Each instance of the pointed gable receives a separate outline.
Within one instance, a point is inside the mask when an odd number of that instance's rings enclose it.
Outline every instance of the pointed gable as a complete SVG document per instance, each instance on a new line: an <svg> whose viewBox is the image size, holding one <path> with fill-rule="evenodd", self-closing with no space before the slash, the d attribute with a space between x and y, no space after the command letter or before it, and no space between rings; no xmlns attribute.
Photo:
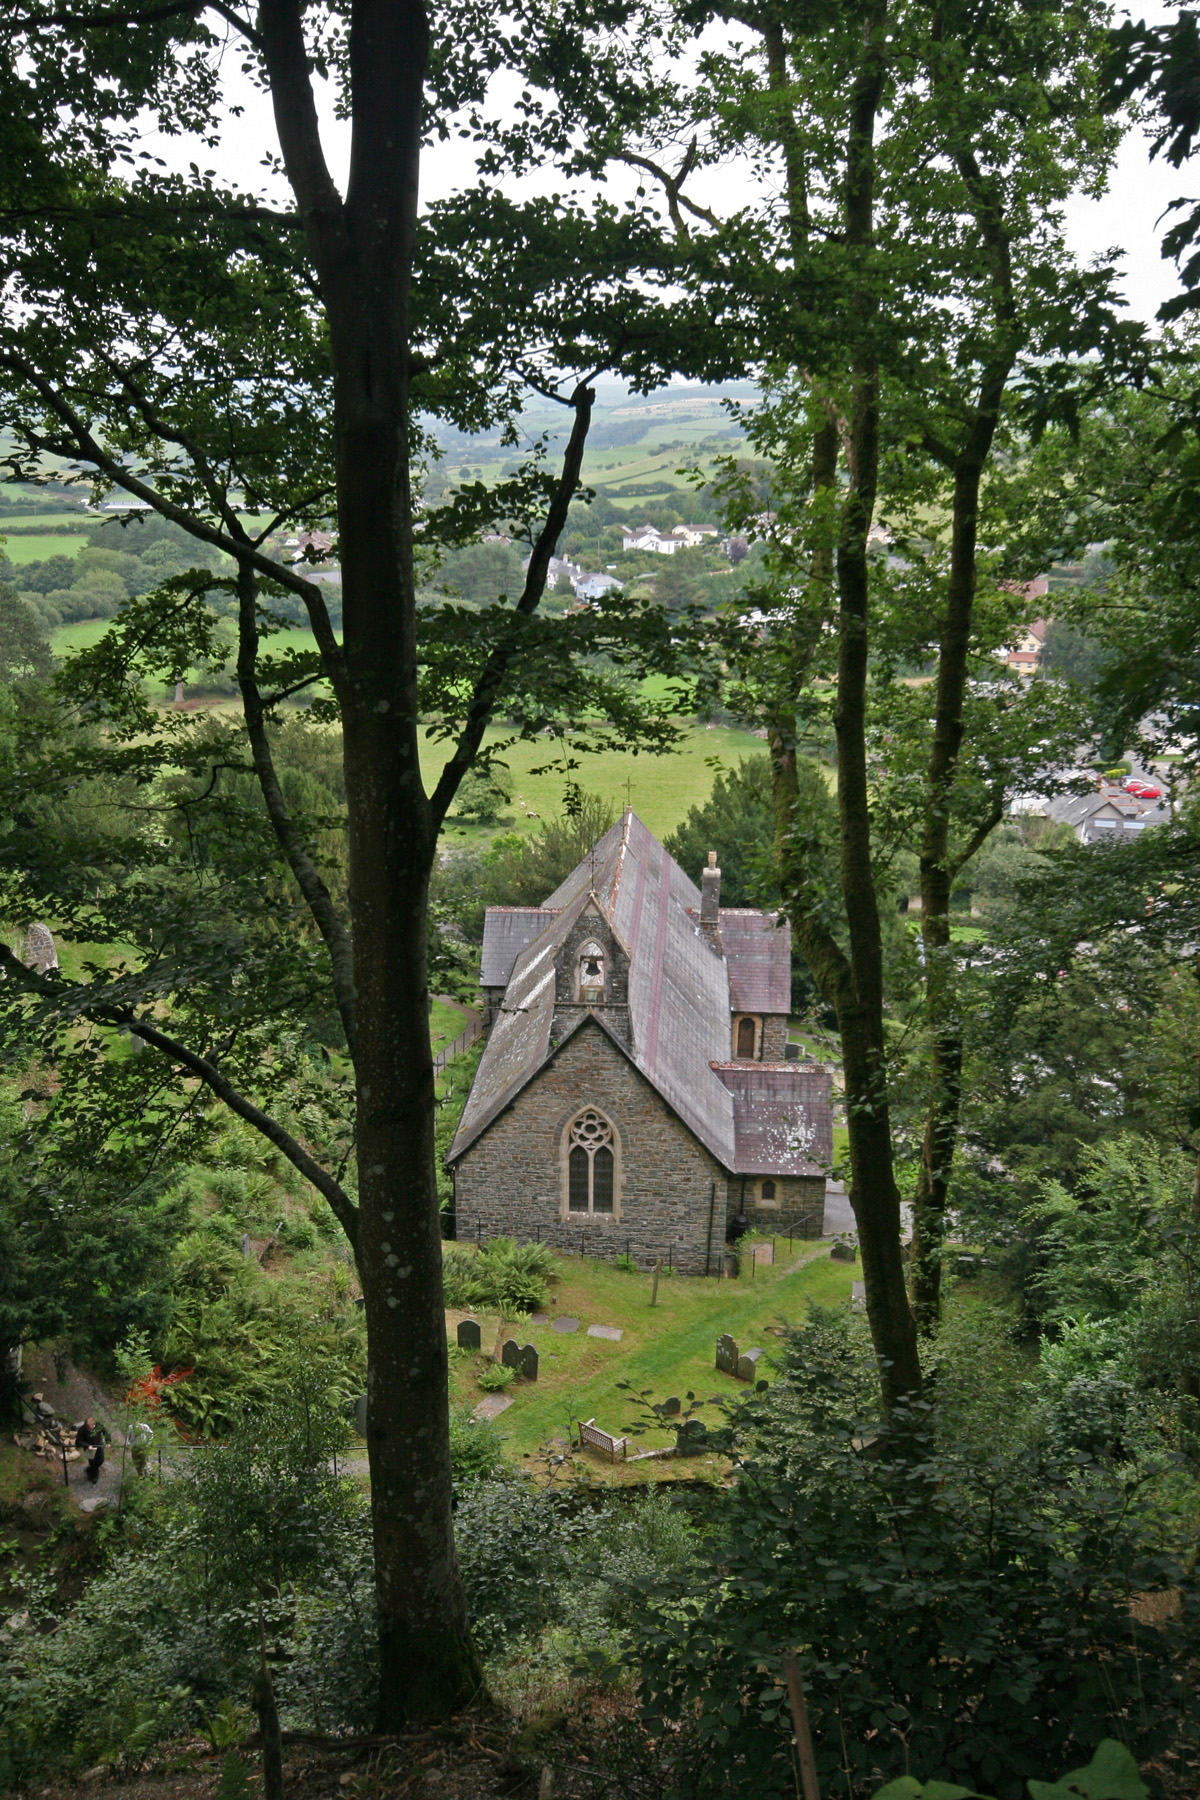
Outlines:
<svg viewBox="0 0 1200 1800"><path fill-rule="evenodd" d="M788 1012L790 995L790 936L770 915L726 908L721 915L722 938L729 924L731 957L714 948L700 931L700 890L629 808L539 909L521 909L520 923L495 928L493 965L499 966L501 937L537 932L515 950L506 986L448 1161L467 1149L585 1019L594 1018L701 1143L731 1172L748 1153L757 1133L770 1130L775 1155L801 1163L803 1093L793 1065L746 1093L726 1076L732 1009ZM572 960L589 911L610 927L626 967L628 1037L603 1005L592 1008L579 1001ZM731 996L731 962L737 971Z"/></svg>

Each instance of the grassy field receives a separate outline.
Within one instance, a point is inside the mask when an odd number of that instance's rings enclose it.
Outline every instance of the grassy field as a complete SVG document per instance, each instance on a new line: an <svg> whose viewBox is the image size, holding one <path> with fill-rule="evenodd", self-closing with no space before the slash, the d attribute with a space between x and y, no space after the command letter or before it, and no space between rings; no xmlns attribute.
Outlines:
<svg viewBox="0 0 1200 1800"><path fill-rule="evenodd" d="M508 1459L519 1460L555 1438L567 1438L574 1420L594 1418L601 1428L617 1435L639 1418L635 1401L617 1385L627 1380L636 1393L649 1388L654 1401L692 1391L701 1401L744 1394L745 1384L715 1371L716 1337L730 1332L742 1350L757 1345L769 1353L778 1340L767 1329L782 1322L801 1323L810 1302L848 1305L858 1266L830 1261L827 1246L795 1244L790 1253L786 1237L776 1240L777 1263L734 1281L681 1277L660 1279L657 1308L651 1309L651 1275L623 1272L607 1263L560 1257L549 1317L578 1317L580 1327L573 1335L555 1333L551 1324L506 1326L503 1335L536 1345L540 1363L537 1383L515 1381L507 1391L514 1401L498 1421ZM484 1350L478 1356L456 1350L456 1326L465 1313L447 1313L452 1355L452 1399L474 1406L484 1397L477 1380L497 1339L499 1319L479 1314ZM610 1477L617 1481L662 1472L699 1472L689 1463L615 1465ZM631 1445L631 1450L673 1443L673 1432L655 1427ZM619 1342L587 1337L588 1325L614 1325L624 1332ZM719 1424L716 1408L706 1405L700 1416Z"/></svg>
<svg viewBox="0 0 1200 1800"><path fill-rule="evenodd" d="M608 751L580 756L575 771L549 767L561 754L551 742L515 743L502 754L513 778L514 804L510 816L499 829L527 832L537 830L542 819L561 810L565 785L569 779L602 796L617 810L630 803L648 828L660 838L680 825L691 806L704 803L710 794L715 772L708 759L716 757L724 768L735 768L740 758L763 752L764 744L751 733L718 727L691 727L677 752L661 756ZM429 790L449 754L448 746L424 740L421 753L422 776ZM495 828L482 829L451 818L448 822L448 842L478 842L493 835ZM495 728L485 737L485 743L495 743L506 734Z"/></svg>
<svg viewBox="0 0 1200 1800"><path fill-rule="evenodd" d="M72 532L85 532L97 521L83 517L81 510L64 510L57 512L51 511L22 514L0 514L0 537L14 531L37 530L48 532L55 527L69 527Z"/></svg>
<svg viewBox="0 0 1200 1800"><path fill-rule="evenodd" d="M1 546L10 563L18 567L31 562L46 560L55 555L73 557L85 541L85 535L89 527L83 525L77 533L41 533L26 535L10 536ZM0 539L4 533L0 528Z"/></svg>
<svg viewBox="0 0 1200 1800"><path fill-rule="evenodd" d="M64 625L55 630L50 640L53 653L60 657L81 649L93 647L105 634L111 621L103 619L92 619Z"/></svg>
<svg viewBox="0 0 1200 1800"><path fill-rule="evenodd" d="M456 1039L466 1027L467 1021L456 1008L446 1005L442 1001L435 999L430 1016L430 1032L432 1048L435 1054Z"/></svg>

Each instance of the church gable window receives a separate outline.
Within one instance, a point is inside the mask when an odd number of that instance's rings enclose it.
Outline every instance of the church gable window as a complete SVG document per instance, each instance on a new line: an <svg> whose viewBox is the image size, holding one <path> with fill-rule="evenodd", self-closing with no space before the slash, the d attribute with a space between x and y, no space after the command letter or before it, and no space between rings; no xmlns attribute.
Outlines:
<svg viewBox="0 0 1200 1800"><path fill-rule="evenodd" d="M616 1195L614 1136L611 1125L593 1108L588 1108L574 1120L568 1129L569 1150L567 1164L568 1211L573 1214L614 1216Z"/></svg>

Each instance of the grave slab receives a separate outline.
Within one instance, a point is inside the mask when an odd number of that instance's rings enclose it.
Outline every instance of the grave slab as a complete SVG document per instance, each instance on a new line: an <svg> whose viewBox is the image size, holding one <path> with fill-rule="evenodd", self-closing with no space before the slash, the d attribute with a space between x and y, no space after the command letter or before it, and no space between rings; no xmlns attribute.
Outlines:
<svg viewBox="0 0 1200 1800"><path fill-rule="evenodd" d="M573 1333L579 1329L580 1319L569 1317L556 1317L552 1323L552 1330L561 1334Z"/></svg>
<svg viewBox="0 0 1200 1800"><path fill-rule="evenodd" d="M612 1341L620 1341L623 1335L623 1329L604 1325L595 1324L587 1328L587 1336Z"/></svg>
<svg viewBox="0 0 1200 1800"><path fill-rule="evenodd" d="M830 1251L830 1259L841 1262L852 1263L857 1262L857 1244L839 1241L833 1244Z"/></svg>
<svg viewBox="0 0 1200 1800"><path fill-rule="evenodd" d="M473 1417L482 1420L493 1420L513 1404L512 1397L498 1393L489 1395L477 1404L473 1410Z"/></svg>
<svg viewBox="0 0 1200 1800"><path fill-rule="evenodd" d="M530 1316L530 1326L543 1327L549 1323L549 1317L546 1313L536 1312Z"/></svg>

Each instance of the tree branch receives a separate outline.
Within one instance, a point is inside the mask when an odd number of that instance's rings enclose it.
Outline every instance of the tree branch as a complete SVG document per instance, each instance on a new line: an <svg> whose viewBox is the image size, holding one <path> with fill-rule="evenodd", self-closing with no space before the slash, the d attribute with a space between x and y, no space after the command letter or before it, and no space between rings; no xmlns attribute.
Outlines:
<svg viewBox="0 0 1200 1800"><path fill-rule="evenodd" d="M1003 818L1003 789L994 791L992 806L986 818L977 828L962 851L949 861L948 866L951 882L981 849L993 830L1000 824Z"/></svg>
<svg viewBox="0 0 1200 1800"><path fill-rule="evenodd" d="M218 13L253 45L259 46L261 41L254 28L221 0L168 0L162 5L131 11L108 9L92 12L62 11L19 15L5 22L6 31L11 32L52 27L69 30L91 31L112 28L126 28L157 23L173 17L198 14L210 9Z"/></svg>
<svg viewBox="0 0 1200 1800"><path fill-rule="evenodd" d="M532 549L523 592L515 610L512 626L491 652L475 688L453 757L445 765L430 802L434 831L439 830L452 800L478 750L516 646L519 627L516 620L533 615L543 595L550 560L566 520L570 502L577 488L595 395L593 389L582 383L575 388L571 402L575 410L575 418L555 494L542 529Z"/></svg>
<svg viewBox="0 0 1200 1800"><path fill-rule="evenodd" d="M183 1067L205 1085L237 1115L268 1139L317 1190L325 1197L352 1245L356 1246L357 1210L348 1194L282 1125L236 1089L209 1058L198 1054L135 1014L132 1008L98 1002L82 1005L80 1015L94 1022L122 1027ZM0 966L26 991L53 998L59 986L39 976L15 956L8 946L0 942Z"/></svg>
<svg viewBox="0 0 1200 1800"><path fill-rule="evenodd" d="M94 464L109 480L178 525L190 535L217 548L237 560L249 553L257 572L297 594L304 601L325 669L339 699L345 691L345 666L341 647L337 642L319 584L308 582L255 548L251 550L159 494L102 447L78 412L34 366L11 350L0 351L0 369L7 368L27 382L71 435L70 453ZM64 447L27 430L24 434L34 447L63 455Z"/></svg>
<svg viewBox="0 0 1200 1800"><path fill-rule="evenodd" d="M274 832L330 955L334 995L352 1059L355 1053L355 990L352 945L348 931L302 837L292 820L276 771L265 724L265 709L257 681L258 628L256 615L257 585L251 561L244 557L238 568L238 643L237 674L256 774Z"/></svg>
<svg viewBox="0 0 1200 1800"><path fill-rule="evenodd" d="M719 230L722 223L711 210L696 205L682 193L682 185L694 166L698 153L697 139L693 137L677 174L673 177L663 168L650 159L633 152L622 152L618 159L632 166L643 169L660 182L666 195L669 213L678 236L686 239L690 234L680 212L681 206L695 217Z"/></svg>
<svg viewBox="0 0 1200 1800"><path fill-rule="evenodd" d="M298 205L312 244L324 242L329 225L342 220L343 203L324 158L304 39L300 4L295 0L262 0L259 11L261 46L268 66L273 111L287 175ZM317 238L311 235L316 222Z"/></svg>

